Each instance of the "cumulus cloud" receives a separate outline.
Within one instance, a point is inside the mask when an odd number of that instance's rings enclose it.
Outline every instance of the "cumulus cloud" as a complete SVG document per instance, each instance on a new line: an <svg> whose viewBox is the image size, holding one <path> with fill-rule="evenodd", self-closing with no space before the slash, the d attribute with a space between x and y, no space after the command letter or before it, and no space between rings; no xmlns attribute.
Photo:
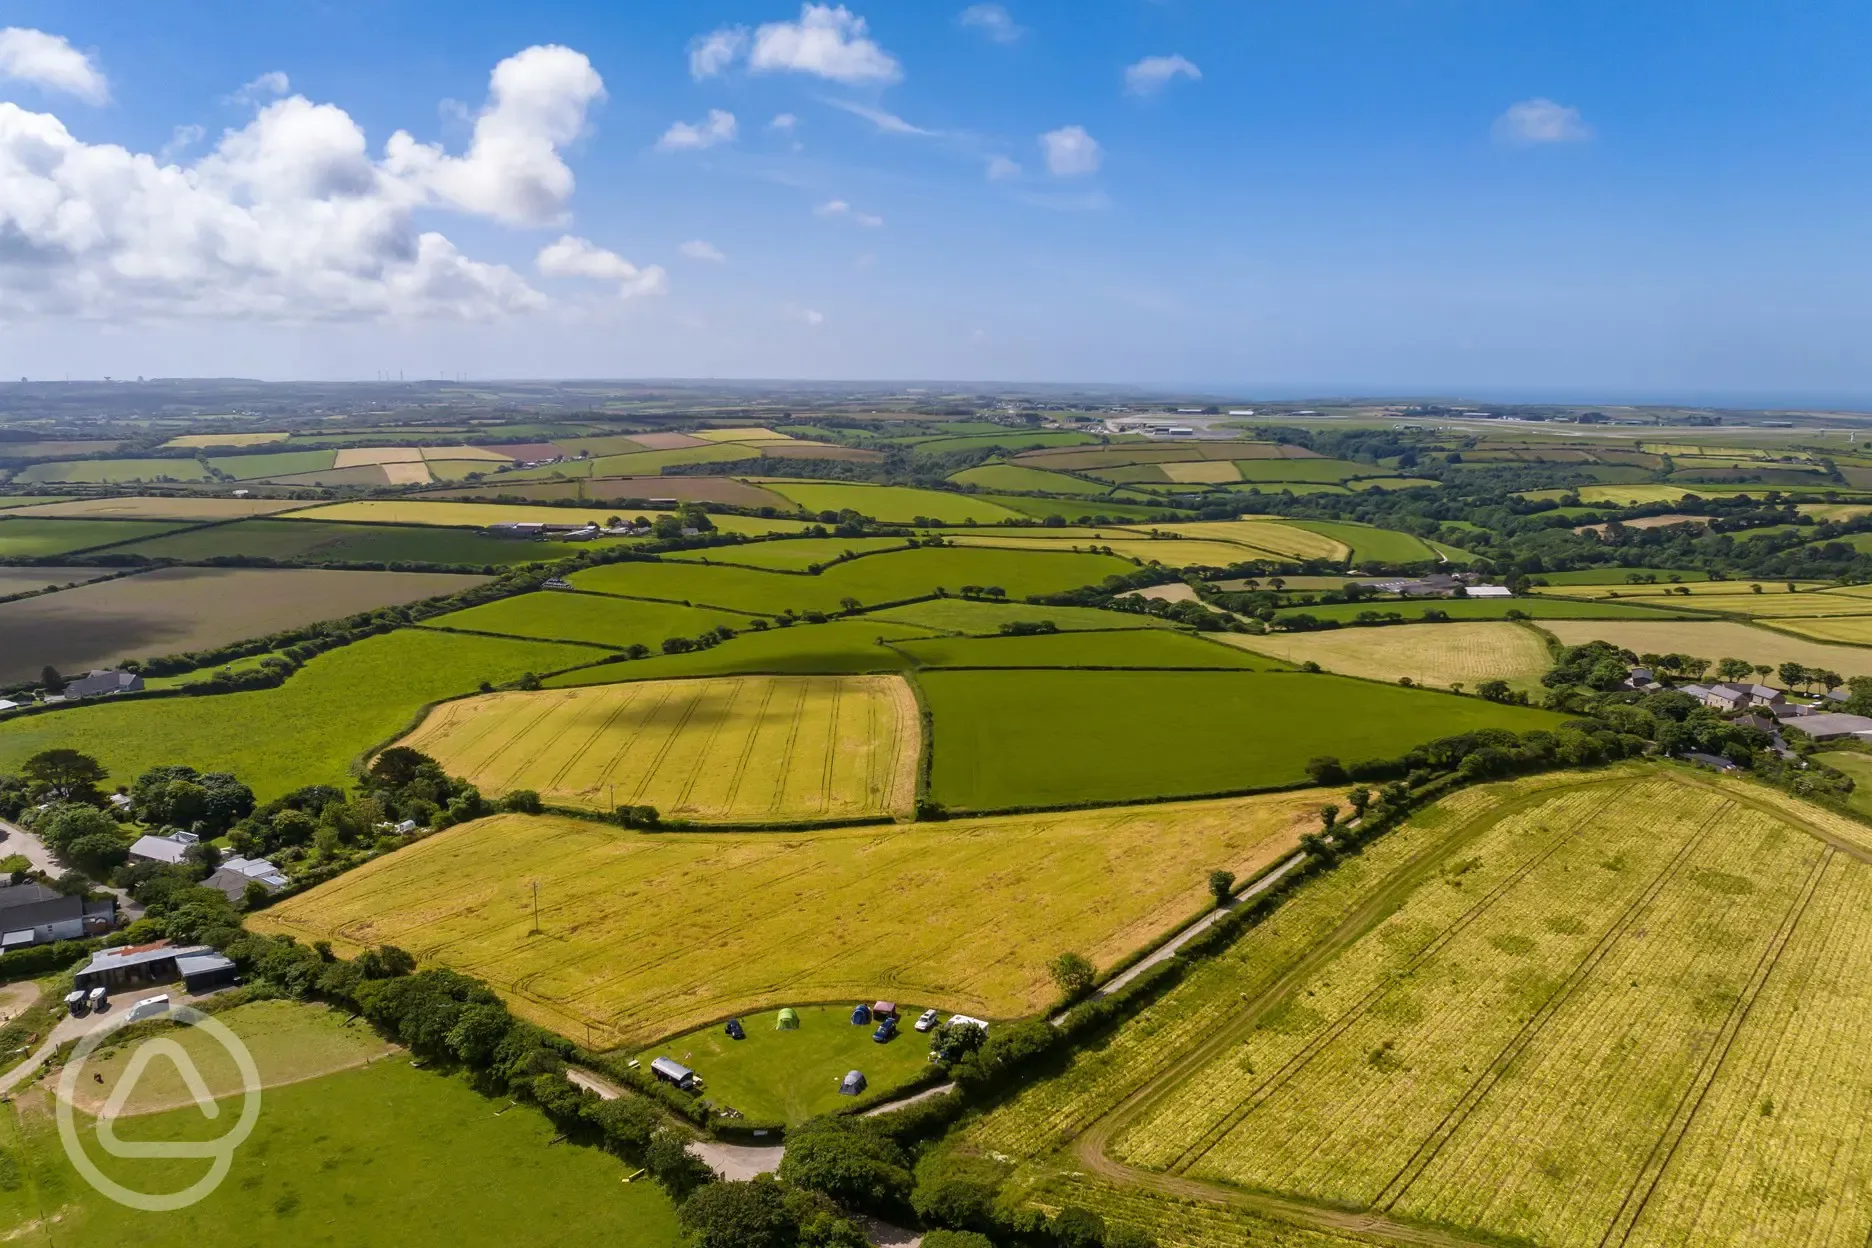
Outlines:
<svg viewBox="0 0 1872 1248"><path fill-rule="evenodd" d="M991 180L1006 180L1018 178L1022 172L1020 164L1005 156L996 155L989 158L986 167L986 177Z"/></svg>
<svg viewBox="0 0 1872 1248"><path fill-rule="evenodd" d="M1497 142L1513 146L1527 146L1588 141L1592 136L1592 131L1584 122L1577 108L1561 105L1547 98L1534 98L1513 104L1495 121L1492 132Z"/></svg>
<svg viewBox="0 0 1872 1248"><path fill-rule="evenodd" d="M708 34L695 37L690 43L689 60L691 76L698 81L723 73L745 50L748 42L748 33L745 27L724 27Z"/></svg>
<svg viewBox="0 0 1872 1248"><path fill-rule="evenodd" d="M96 106L110 101L108 81L91 56L75 48L63 37L28 28L9 27L0 30L0 78L30 83L50 91L65 93Z"/></svg>
<svg viewBox="0 0 1872 1248"><path fill-rule="evenodd" d="M1039 140L1049 172L1058 177L1082 176L1094 173L1100 168L1103 153L1100 144L1081 126L1071 125L1041 134Z"/></svg>
<svg viewBox="0 0 1872 1248"><path fill-rule="evenodd" d="M1200 68L1179 53L1165 56L1148 56L1127 67L1124 72L1126 89L1130 94L1144 96L1157 94L1178 77L1200 80L1202 76Z"/></svg>
<svg viewBox="0 0 1872 1248"><path fill-rule="evenodd" d="M618 283L620 298L667 293L668 285L666 271L654 265L640 269L616 253L599 247L586 239L568 235L541 249L536 261L539 272L548 277L575 278Z"/></svg>
<svg viewBox="0 0 1872 1248"><path fill-rule="evenodd" d="M821 325L826 318L819 311L790 302L783 305L781 310L783 315L789 319L814 327Z"/></svg>
<svg viewBox="0 0 1872 1248"><path fill-rule="evenodd" d="M447 205L514 224L540 225L559 221L576 181L559 152L582 134L590 106L605 98L603 81L583 54L559 45L531 47L497 65L490 78L489 102L477 116L468 153L460 157L446 155L440 145L421 145L405 131L393 133L386 147L386 171Z"/></svg>
<svg viewBox="0 0 1872 1248"><path fill-rule="evenodd" d="M733 113L714 108L703 121L697 123L677 122L672 124L657 142L657 149L667 151L705 149L735 139L737 131L737 123Z"/></svg>
<svg viewBox="0 0 1872 1248"><path fill-rule="evenodd" d="M959 23L965 27L976 29L995 42L1010 43L1018 41L1025 32L1014 21L1010 13L1003 5L996 3L978 3L965 8L958 16Z"/></svg>
<svg viewBox="0 0 1872 1248"><path fill-rule="evenodd" d="M835 199L818 205L814 210L815 215L830 219L849 219L861 226L869 228L881 227L884 223L881 217L866 213L855 211L847 201Z"/></svg>
<svg viewBox="0 0 1872 1248"><path fill-rule="evenodd" d="M678 249L680 254L689 259L719 264L726 263L727 257L722 251L712 244L703 240L689 240L680 244Z"/></svg>
<svg viewBox="0 0 1872 1248"><path fill-rule="evenodd" d="M797 127L798 119L793 113L779 113L768 124L768 129L779 132L790 133Z"/></svg>
<svg viewBox="0 0 1872 1248"><path fill-rule="evenodd" d="M244 84L234 92L223 99L225 103L249 105L288 94L291 89L289 76L282 71L269 71Z"/></svg>
<svg viewBox="0 0 1872 1248"><path fill-rule="evenodd" d="M162 157L78 139L58 117L0 101L0 317L71 316L120 321L198 317L296 322L404 316L479 317L541 309L547 300L513 269L471 259L440 232L416 228L416 212L435 206L502 222L537 224L560 218L574 185L560 150L581 133L590 104L603 97L603 84L584 57L568 49L536 46L498 65L466 155L453 156L398 131L374 160L362 128L341 108L295 96L270 101L191 164L176 162L181 146L202 136L181 128ZM662 287L662 270L639 270L597 248L586 252L561 240L540 260L544 270L580 263L583 272L643 294Z"/></svg>
<svg viewBox="0 0 1872 1248"><path fill-rule="evenodd" d="M903 76L899 62L869 37L866 21L842 6L803 3L799 21L767 23L756 29L748 57L749 68L756 72L786 71L807 73L849 85L896 82Z"/></svg>

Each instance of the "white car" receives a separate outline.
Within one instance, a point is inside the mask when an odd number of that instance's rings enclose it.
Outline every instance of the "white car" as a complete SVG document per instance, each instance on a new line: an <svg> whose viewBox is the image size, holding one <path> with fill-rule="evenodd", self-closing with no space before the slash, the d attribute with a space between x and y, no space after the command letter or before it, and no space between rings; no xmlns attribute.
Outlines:
<svg viewBox="0 0 1872 1248"><path fill-rule="evenodd" d="M924 1011L918 1018L914 1025L916 1032L929 1032L936 1024L938 1020L938 1011L932 1008Z"/></svg>

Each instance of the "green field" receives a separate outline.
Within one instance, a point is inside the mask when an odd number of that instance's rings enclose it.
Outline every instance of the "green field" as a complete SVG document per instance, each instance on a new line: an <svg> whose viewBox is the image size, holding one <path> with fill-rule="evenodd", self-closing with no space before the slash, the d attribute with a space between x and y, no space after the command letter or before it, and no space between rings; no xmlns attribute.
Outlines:
<svg viewBox="0 0 1872 1248"><path fill-rule="evenodd" d="M682 562L627 561L584 570L570 578L576 587L596 592L707 605L765 614L807 610L834 611L849 597L868 607L932 595L941 590L956 594L965 585L1002 588L1013 600L1095 584L1109 576L1134 570L1134 565L1111 556L1065 552L1037 552L942 547L871 556L833 565L812 576Z"/></svg>
<svg viewBox="0 0 1872 1248"><path fill-rule="evenodd" d="M318 472L333 469L337 456L335 450L302 450L212 457L208 461L212 467L238 480L253 480L269 477Z"/></svg>
<svg viewBox="0 0 1872 1248"><path fill-rule="evenodd" d="M978 466L952 474L947 480L988 490L1032 491L1073 495L1102 496L1109 492L1108 486L1058 473L1012 464L997 463Z"/></svg>
<svg viewBox="0 0 1872 1248"><path fill-rule="evenodd" d="M937 454L987 448L1015 451L1094 444L1098 440L1092 435L1069 431L1043 431L1023 432L1003 429L999 431L915 441L913 449L916 454Z"/></svg>
<svg viewBox="0 0 1872 1248"><path fill-rule="evenodd" d="M75 553L172 532L185 526L175 522L123 520L76 520L16 517L0 519L0 558L37 558Z"/></svg>
<svg viewBox="0 0 1872 1248"><path fill-rule="evenodd" d="M1430 739L1490 726L1521 730L1554 726L1560 717L1542 712L1332 676L1282 672L1098 672L999 670L995 671L923 671L916 676L935 719L932 796L955 808L984 810L1090 801L1111 801L1268 788L1302 783L1308 758L1331 754L1345 761L1396 756Z"/></svg>
<svg viewBox="0 0 1872 1248"><path fill-rule="evenodd" d="M745 543L744 545L667 553L662 558L687 562L721 564L784 571L804 572L815 566L832 563L845 554L864 555L907 548L906 539L891 537L867 538L810 538Z"/></svg>
<svg viewBox="0 0 1872 1248"><path fill-rule="evenodd" d="M1680 582L1701 582L1710 579L1707 571L1687 570L1611 567L1601 567L1575 571L1539 573L1536 577L1553 586L1572 585L1624 585L1630 583L1628 578L1633 575L1655 577L1659 583Z"/></svg>
<svg viewBox="0 0 1872 1248"><path fill-rule="evenodd" d="M125 546L122 553L189 561L243 556L315 563L372 563L417 562L467 566L484 566L553 561L592 549L596 545L502 539L459 528L360 524L280 519L265 519L208 527Z"/></svg>
<svg viewBox="0 0 1872 1248"><path fill-rule="evenodd" d="M12 1183L0 1184L0 1222L13 1228L8 1242L28 1248L114 1243L160 1248L269 1243L357 1248L499 1248L518 1243L570 1248L600 1242L620 1248L675 1248L679 1238L670 1204L655 1183L622 1184L623 1164L594 1148L553 1143L558 1129L530 1106L501 1113L508 1100L483 1098L457 1079L395 1059L265 1090L253 1134L233 1155L231 1174L207 1199L181 1212L147 1213L130 1210L100 1195L76 1173L64 1154L43 1092L27 1092L0 1110L0 1142L17 1167ZM177 1191L202 1176L206 1163L199 1160L113 1160L99 1147L88 1119L80 1119L89 1154L109 1175L148 1190ZM118 1134L126 1140L213 1140L227 1133L227 1121L209 1122L191 1102L186 1108L119 1121ZM229 1115L238 1111L239 1099L221 1103Z"/></svg>
<svg viewBox="0 0 1872 1248"><path fill-rule="evenodd" d="M911 655L923 668L1241 668L1271 670L1285 666L1235 648L1182 632L1136 629L1110 632L1069 631L1045 635L945 638L899 643L898 648Z"/></svg>
<svg viewBox="0 0 1872 1248"><path fill-rule="evenodd" d="M193 458L127 458L41 463L24 468L11 479L14 485L54 483L124 483L167 480L193 482L207 480L206 474L199 461Z"/></svg>
<svg viewBox="0 0 1872 1248"><path fill-rule="evenodd" d="M943 599L895 607L867 615L865 619L921 626L929 630L980 635L995 635L1003 624L1049 622L1061 630L1152 629L1173 629L1178 626L1167 620L1139 613L1086 608L994 603L957 599Z"/></svg>
<svg viewBox="0 0 1872 1248"><path fill-rule="evenodd" d="M1235 461L1242 480L1265 483L1284 482L1321 483L1341 483L1353 477L1381 474L1382 470L1372 466L1348 461L1323 458L1299 459L1254 459Z"/></svg>
<svg viewBox="0 0 1872 1248"><path fill-rule="evenodd" d="M1351 561L1356 564L1371 562L1394 564L1416 563L1436 560L1436 551L1423 541L1409 534L1347 522L1325 521L1291 521L1292 526L1333 538L1351 548Z"/></svg>
<svg viewBox="0 0 1872 1248"><path fill-rule="evenodd" d="M1072 523L1084 523L1099 515L1114 521L1165 521L1187 513L1179 513L1164 507L1143 506L1124 502L1112 502L1105 498L1080 499L1023 497L1014 495L992 496L979 496L1017 513L1024 518L1044 520L1056 515ZM1119 497L1139 497L1120 491Z"/></svg>
<svg viewBox="0 0 1872 1248"><path fill-rule="evenodd" d="M766 1010L740 1018L748 1038L733 1041L720 1027L709 1027L654 1044L636 1056L647 1066L654 1057L673 1057L708 1082L709 1101L741 1111L750 1122L794 1125L853 1103L838 1091L845 1070L862 1070L871 1096L911 1080L929 1064L929 1038L909 1029L924 1007L899 1000L900 1034L882 1045L869 1037L873 1027L852 1024L852 1005L802 1005L795 1010L800 1024L794 1031L778 1031L773 1026L780 1010Z"/></svg>
<svg viewBox="0 0 1872 1248"><path fill-rule="evenodd" d="M361 753L402 734L425 703L473 691L484 681L499 685L528 674L553 672L602 657L599 649L406 629L367 639L313 658L283 685L272 689L214 696L110 702L0 722L0 774L14 773L25 758L50 747L75 747L100 759L111 772L111 784L127 783L152 765L176 763L236 774L264 800L305 784L345 784L350 763Z"/></svg>
<svg viewBox="0 0 1872 1248"><path fill-rule="evenodd" d="M1407 620L1420 619L1426 610L1442 610L1454 620L1505 619L1509 611L1520 611L1534 619L1626 619L1703 618L1666 605L1660 600L1656 607L1630 605L1620 602L1523 597L1508 599L1406 599L1296 606L1278 610L1275 618L1302 614L1349 623L1363 612L1397 613Z"/></svg>
<svg viewBox="0 0 1872 1248"><path fill-rule="evenodd" d="M749 623L747 616L670 604L550 590L515 596L426 620L428 626L542 639L580 642L620 649L639 643L657 649L667 637L691 638L722 625L742 629Z"/></svg>
<svg viewBox="0 0 1872 1248"><path fill-rule="evenodd" d="M947 524L991 523L1020 518L1020 514L985 498L902 486L842 484L775 479L757 482L812 512L853 510L880 522L910 524L919 516Z"/></svg>
<svg viewBox="0 0 1872 1248"><path fill-rule="evenodd" d="M1872 817L1872 754L1850 750L1835 750L1815 754L1812 759L1844 773L1853 779L1856 787L1847 800L1851 808L1863 816Z"/></svg>
<svg viewBox="0 0 1872 1248"><path fill-rule="evenodd" d="M549 688L633 680L760 673L789 674L850 674L906 670L912 664L905 654L878 643L928 637L933 630L865 616L855 619L746 632L706 650L602 665L547 679L544 683Z"/></svg>

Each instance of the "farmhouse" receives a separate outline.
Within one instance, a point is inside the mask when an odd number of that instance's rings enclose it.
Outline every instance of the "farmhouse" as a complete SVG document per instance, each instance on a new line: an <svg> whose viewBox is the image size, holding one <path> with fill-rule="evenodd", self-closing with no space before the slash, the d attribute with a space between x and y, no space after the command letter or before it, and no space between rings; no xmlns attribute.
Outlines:
<svg viewBox="0 0 1872 1248"><path fill-rule="evenodd" d="M0 952L58 941L105 934L116 924L116 903L114 897L94 902L79 896L67 896L33 882L0 887Z"/></svg>
<svg viewBox="0 0 1872 1248"><path fill-rule="evenodd" d="M136 860L174 865L182 862L187 848L199 840L193 833L178 832L167 836L144 835L131 845L129 853L132 860Z"/></svg>
<svg viewBox="0 0 1872 1248"><path fill-rule="evenodd" d="M236 856L226 860L204 882L206 886L218 889L235 902L242 900L249 885L258 882L271 894L287 886L287 877L272 863L265 859L251 859Z"/></svg>
<svg viewBox="0 0 1872 1248"><path fill-rule="evenodd" d="M61 695L65 700L71 700L142 691L145 687L143 679L140 675L119 670L93 670L86 675L67 682Z"/></svg>

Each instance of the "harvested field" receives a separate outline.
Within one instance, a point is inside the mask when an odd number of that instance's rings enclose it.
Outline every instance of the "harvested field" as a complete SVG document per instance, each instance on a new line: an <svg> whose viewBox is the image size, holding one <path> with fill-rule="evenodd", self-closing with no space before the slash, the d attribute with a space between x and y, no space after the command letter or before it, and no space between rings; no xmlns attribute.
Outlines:
<svg viewBox="0 0 1872 1248"><path fill-rule="evenodd" d="M1249 558L1255 558L1259 552L1296 559L1342 560L1348 557L1349 545L1337 535L1322 532L1312 526L1267 520L1205 521L1173 520L1162 522L1160 530L1186 538L1226 542L1250 548Z"/></svg>
<svg viewBox="0 0 1872 1248"><path fill-rule="evenodd" d="M465 445L427 446L421 448L422 458L426 461L461 462L480 461L489 466L497 462L507 462L512 459L495 448Z"/></svg>
<svg viewBox="0 0 1872 1248"><path fill-rule="evenodd" d="M1733 621L1685 621L1670 622L1551 620L1541 625L1568 646L1600 639L1640 654L1683 653L1714 658L1735 657L1772 666L1791 661L1838 672L1847 677L1872 675L1872 648L1825 643ZM1777 621L1777 629L1813 627L1823 621Z"/></svg>
<svg viewBox="0 0 1872 1248"><path fill-rule="evenodd" d="M1243 480L1243 472L1232 461L1194 461L1196 462L1170 463L1161 466L1164 476L1172 483L1225 483ZM1257 463L1269 463L1281 461L1251 461Z"/></svg>
<svg viewBox="0 0 1872 1248"><path fill-rule="evenodd" d="M330 469L266 477L261 479L274 485L334 487L352 486L359 487L374 487L392 484L387 465L370 465L344 469ZM425 468L423 481L427 480Z"/></svg>
<svg viewBox="0 0 1872 1248"><path fill-rule="evenodd" d="M415 485L428 484L432 479L429 466L422 462L393 462L378 465L387 483L393 485Z"/></svg>
<svg viewBox="0 0 1872 1248"><path fill-rule="evenodd" d="M1175 672L1171 671L925 670L916 677L935 720L931 795L957 810L987 810L1105 800L1118 801L1270 788L1304 782L1306 760L1328 754L1347 761L1394 757L1427 740L1486 727L1526 730L1556 726L1562 719L1550 713L1318 674L1244 671ZM1086 741L1123 739L1123 748L1087 749Z"/></svg>
<svg viewBox="0 0 1872 1248"><path fill-rule="evenodd" d="M207 521L266 515L299 507L302 503L293 500L252 498L245 499L190 495L178 495L166 497L124 497L77 499L45 503L11 510L12 516L33 516L51 518L134 519L188 521Z"/></svg>
<svg viewBox="0 0 1872 1248"><path fill-rule="evenodd" d="M107 567L56 567L33 566L29 567L0 567L0 599L18 594L87 583L114 575L121 570Z"/></svg>
<svg viewBox="0 0 1872 1248"><path fill-rule="evenodd" d="M645 681L571 689L494 694L444 703L402 742L431 755L490 794L530 788L553 804L607 812L616 805L652 805L667 818L704 822L771 823L896 816L910 811L920 737L916 703L906 682L894 676L752 676L676 681Z"/></svg>
<svg viewBox="0 0 1872 1248"><path fill-rule="evenodd" d="M1158 563L1171 568L1193 567L1225 567L1259 558L1270 558L1267 553L1232 544L1211 541L1139 538L1116 533L1086 546L1145 563ZM1061 544L1044 537L1027 537L1012 529L1009 536L972 536L954 539L956 545L991 548L1041 550L1056 548Z"/></svg>
<svg viewBox="0 0 1872 1248"><path fill-rule="evenodd" d="M393 447L353 448L339 449L331 466L340 469L397 463L420 463L425 456L419 447Z"/></svg>
<svg viewBox="0 0 1872 1248"><path fill-rule="evenodd" d="M1666 514L1654 516L1640 517L1618 522L1625 528L1638 529L1662 528L1677 525L1692 525L1700 528L1706 526L1713 517L1704 515L1684 514ZM1601 534L1609 527L1609 523L1578 526L1574 531Z"/></svg>
<svg viewBox="0 0 1872 1248"><path fill-rule="evenodd" d="M583 1041L587 1024L600 1044L645 1043L731 1014L793 1003L876 998L929 1002L995 1019L1033 1013L1056 995L1044 966L1062 949L1076 949L1103 968L1154 942L1208 906L1207 872L1220 866L1246 877L1289 854L1323 796L1316 791L1231 800L978 819L777 836L771 833L640 834L593 822L505 815L449 829L260 913L253 926L355 949L385 941L487 980L525 1016ZM540 881L543 939L530 935L532 880Z"/></svg>
<svg viewBox="0 0 1872 1248"><path fill-rule="evenodd" d="M147 520L56 519L18 516L8 513L0 516L0 558L32 558L83 553L99 548L117 545L172 532L183 527L182 523Z"/></svg>
<svg viewBox="0 0 1872 1248"><path fill-rule="evenodd" d="M33 464L11 478L14 485L46 483L103 483L110 484L164 481L191 482L206 480L206 474L196 458L168 458L106 459Z"/></svg>
<svg viewBox="0 0 1872 1248"><path fill-rule="evenodd" d="M1845 643L1872 647L1872 614L1825 618L1783 618L1775 620L1775 628L1821 641Z"/></svg>
<svg viewBox="0 0 1872 1248"><path fill-rule="evenodd" d="M486 578L454 574L344 571L317 569L245 569L173 567L0 605L0 682L35 677L46 664L70 673L110 665L127 658L143 658L205 649L370 610L451 594L482 584Z"/></svg>
<svg viewBox="0 0 1872 1248"><path fill-rule="evenodd" d="M1032 497L1017 495L986 495L978 496L1030 520L1049 520L1056 516L1069 523L1081 524L1090 523L1155 521L1178 514L1159 506L1140 505L1135 501L1111 501L1112 499L1135 500L1150 496L1119 490L1106 497L1067 498L1061 497Z"/></svg>
<svg viewBox="0 0 1872 1248"><path fill-rule="evenodd" d="M1295 521L1290 527L1299 528L1326 537L1349 547L1351 551L1349 558L1356 563L1375 562L1389 564L1408 564L1436 560L1438 553L1423 541L1409 534L1344 521Z"/></svg>
<svg viewBox="0 0 1872 1248"><path fill-rule="evenodd" d="M701 429L693 435L706 442L786 442L795 441L790 436L765 427L745 426Z"/></svg>
<svg viewBox="0 0 1872 1248"><path fill-rule="evenodd" d="M1541 677L1552 664L1545 641L1531 630L1512 622L1453 622L1438 624L1356 628L1316 632L1251 635L1227 633L1214 635L1219 640L1296 664L1312 661L1331 672L1389 682L1408 677L1418 684L1442 689L1459 682L1472 693L1479 682L1500 678L1519 690L1538 691Z"/></svg>
<svg viewBox="0 0 1872 1248"><path fill-rule="evenodd" d="M627 521L641 516L652 521L672 512L626 509L599 502L578 506L531 506L520 504L400 500L360 500L313 507L287 514L283 519L405 525L484 528L495 523L542 523L564 525L603 524L614 514ZM759 536L800 531L805 525L796 520L726 515L711 518L720 532Z"/></svg>
<svg viewBox="0 0 1872 1248"><path fill-rule="evenodd" d="M796 505L814 512L850 509L882 522L907 524L922 516L945 524L994 523L1019 518L1018 514L985 498L902 486L840 484L774 479L760 482L767 488L786 497Z"/></svg>
<svg viewBox="0 0 1872 1248"><path fill-rule="evenodd" d="M1320 620L1333 620L1350 624L1363 614L1396 615L1407 621L1421 619L1427 611L1440 611L1454 620L1505 619L1511 611L1536 619L1634 619L1701 618L1660 598L1635 600L1630 604L1597 599L1580 600L1556 598L1523 597L1480 599L1383 599L1358 602L1291 606L1277 610L1276 624L1284 618L1305 614Z"/></svg>

